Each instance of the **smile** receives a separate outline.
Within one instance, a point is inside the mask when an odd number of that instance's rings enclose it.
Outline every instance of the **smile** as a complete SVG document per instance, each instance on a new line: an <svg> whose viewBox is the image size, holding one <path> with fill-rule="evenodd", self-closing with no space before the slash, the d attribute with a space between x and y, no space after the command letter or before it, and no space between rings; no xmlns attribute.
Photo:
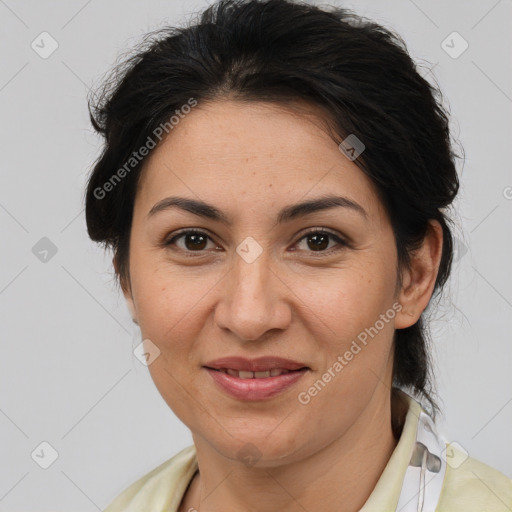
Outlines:
<svg viewBox="0 0 512 512"><path fill-rule="evenodd" d="M223 394L241 401L256 401L267 400L283 394L297 384L310 369L305 367L295 370L291 370L275 368L267 371L259 371L255 372L244 370L226 369L228 368L216 369L203 367L211 377L214 384L219 391Z"/></svg>
<svg viewBox="0 0 512 512"><path fill-rule="evenodd" d="M216 370L225 373L234 377L237 377L241 379L259 379L272 377L276 377L283 374L290 373L291 370L281 369L273 369L265 371L261 371L253 372L251 371L237 370L229 368L223 368Z"/></svg>

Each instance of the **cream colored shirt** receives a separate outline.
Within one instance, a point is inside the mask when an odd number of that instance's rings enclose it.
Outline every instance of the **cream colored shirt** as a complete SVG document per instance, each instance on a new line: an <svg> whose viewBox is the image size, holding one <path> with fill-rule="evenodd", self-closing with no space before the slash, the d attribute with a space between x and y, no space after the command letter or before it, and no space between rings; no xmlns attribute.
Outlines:
<svg viewBox="0 0 512 512"><path fill-rule="evenodd" d="M512 512L512 480L500 472L477 460L469 457L456 446L447 444L446 457L447 465L441 493L436 512ZM177 512L187 487L198 468L196 456L195 445L186 448L132 484L108 506L105 512ZM404 425L399 441L374 489L360 512L395 512L397 507L405 473L409 464L416 439L419 414L423 410L420 403L408 396L409 406Z"/></svg>

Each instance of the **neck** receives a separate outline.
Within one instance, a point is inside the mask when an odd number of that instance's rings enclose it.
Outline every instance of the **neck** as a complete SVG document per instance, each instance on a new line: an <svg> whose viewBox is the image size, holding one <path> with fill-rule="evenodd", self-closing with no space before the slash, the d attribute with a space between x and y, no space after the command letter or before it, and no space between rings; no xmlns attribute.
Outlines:
<svg viewBox="0 0 512 512"><path fill-rule="evenodd" d="M307 510L321 510L325 512L356 512L363 506L376 484L397 444L397 440L393 434L391 411L391 396L386 386L379 386L367 407L351 427L322 450L305 459L290 464L261 468L256 466L249 468L240 463L222 456L205 440L194 436L200 472L195 477L180 510L186 511L196 509L201 512L250 510L254 512L277 510L284 512L295 512Z"/></svg>

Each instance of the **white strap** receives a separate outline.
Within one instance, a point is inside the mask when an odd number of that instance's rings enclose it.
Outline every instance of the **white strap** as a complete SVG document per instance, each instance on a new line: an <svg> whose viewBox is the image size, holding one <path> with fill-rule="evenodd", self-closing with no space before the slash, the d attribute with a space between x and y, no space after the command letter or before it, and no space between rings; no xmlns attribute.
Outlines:
<svg viewBox="0 0 512 512"><path fill-rule="evenodd" d="M442 437L437 433L433 421L423 410L419 416L415 446L403 482L402 488L397 507L395 512L435 512L440 496L446 469L446 461L442 455L446 445Z"/></svg>

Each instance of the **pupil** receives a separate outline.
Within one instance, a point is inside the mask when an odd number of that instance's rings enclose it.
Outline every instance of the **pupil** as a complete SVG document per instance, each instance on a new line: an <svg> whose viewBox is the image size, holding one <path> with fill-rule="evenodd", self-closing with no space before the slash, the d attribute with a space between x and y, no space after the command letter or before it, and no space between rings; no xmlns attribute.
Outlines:
<svg viewBox="0 0 512 512"><path fill-rule="evenodd" d="M205 242L206 238L202 235L198 234L188 234L186 238L186 242L187 242L191 241L192 243L193 248L198 249L203 249L204 247ZM190 248L188 243L186 243L187 248ZM202 243L203 245L200 244Z"/></svg>
<svg viewBox="0 0 512 512"><path fill-rule="evenodd" d="M313 244L313 250L324 249L328 246L328 236L325 234L316 234L308 237L308 242L312 242Z"/></svg>

